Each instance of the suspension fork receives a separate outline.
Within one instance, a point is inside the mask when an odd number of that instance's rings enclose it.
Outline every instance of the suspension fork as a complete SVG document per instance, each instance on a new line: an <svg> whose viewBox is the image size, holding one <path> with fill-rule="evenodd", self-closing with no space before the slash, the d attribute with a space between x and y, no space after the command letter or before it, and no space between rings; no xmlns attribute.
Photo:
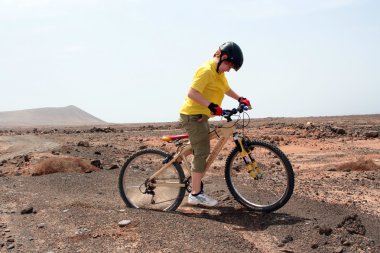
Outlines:
<svg viewBox="0 0 380 253"><path fill-rule="evenodd" d="M251 176L253 178L257 179L262 176L261 175L261 170L258 166L257 163L251 153L249 149L244 141L244 137L240 134L234 132L233 137L234 141L240 152L241 157L244 161L247 171Z"/></svg>

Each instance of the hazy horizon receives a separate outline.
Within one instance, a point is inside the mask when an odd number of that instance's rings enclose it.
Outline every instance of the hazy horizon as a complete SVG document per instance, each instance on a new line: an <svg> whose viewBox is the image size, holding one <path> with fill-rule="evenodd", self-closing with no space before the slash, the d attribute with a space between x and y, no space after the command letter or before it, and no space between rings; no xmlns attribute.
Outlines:
<svg viewBox="0 0 380 253"><path fill-rule="evenodd" d="M42 126L58 126L60 125L55 123L60 120L68 121L73 120L77 120L76 115L74 115L78 112L75 112L71 120L68 113L62 115L63 110L57 111L57 109L67 109L67 111L71 111L71 109L78 111L81 111L91 117L91 116L103 122L96 122L98 123L91 122L92 119L84 125L121 124L143 124L166 123L178 122L178 119L176 119L165 121L153 121L131 122L108 122L89 113L74 105L70 105L62 107L51 107L33 108L10 111L0 111L0 128L21 127L41 126L39 121L38 117L43 117L44 122ZM336 117L351 117L380 116L380 114L354 114L352 115L349 114L345 115L328 115L310 116L306 116L292 117L294 116L284 117L269 116L263 117L255 117L251 115L250 116L251 119L271 119L269 118L278 119L292 119L290 118L299 119L323 118ZM61 126L70 125L78 125L78 122L70 123L66 123ZM220 117L216 117L211 119L217 121L223 119ZM37 119L36 123L31 123L32 117ZM20 114L18 114L22 112L22 118L16 119L16 117L21 115ZM12 122L6 122L9 118L11 116ZM48 117L45 116L50 116L51 123L48 122ZM30 110L31 114L27 114ZM40 115L37 111L41 111ZM25 118L27 122L24 122L24 118ZM58 118L62 116L62 119ZM51 110L44 110L49 109Z"/></svg>
<svg viewBox="0 0 380 253"><path fill-rule="evenodd" d="M0 0L0 70L1 99L0 111L9 111L73 105L100 119L112 123L175 122L179 117L178 113L197 67L210 58L221 43L232 40L240 45L244 54L244 65L238 72L232 71L226 75L231 87L239 94L251 99L254 109L250 114L253 118L363 115L380 113L380 49L380 2L372 0L330 0L308 1L300 0L240 1L235 3L230 1L193 1L189 2L136 0L119 1L55 0ZM236 102L226 96L222 108L236 107Z"/></svg>

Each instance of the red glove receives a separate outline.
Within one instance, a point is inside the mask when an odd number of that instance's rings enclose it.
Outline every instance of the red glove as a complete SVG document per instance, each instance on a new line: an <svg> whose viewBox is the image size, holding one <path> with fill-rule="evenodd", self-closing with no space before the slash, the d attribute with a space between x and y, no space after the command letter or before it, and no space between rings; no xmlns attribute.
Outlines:
<svg viewBox="0 0 380 253"><path fill-rule="evenodd" d="M249 100L243 97L240 97L238 100L240 104L244 104L246 106L250 107L251 105Z"/></svg>
<svg viewBox="0 0 380 253"><path fill-rule="evenodd" d="M212 103L210 103L208 107L214 116L215 115L219 116L223 115L223 109L216 104Z"/></svg>

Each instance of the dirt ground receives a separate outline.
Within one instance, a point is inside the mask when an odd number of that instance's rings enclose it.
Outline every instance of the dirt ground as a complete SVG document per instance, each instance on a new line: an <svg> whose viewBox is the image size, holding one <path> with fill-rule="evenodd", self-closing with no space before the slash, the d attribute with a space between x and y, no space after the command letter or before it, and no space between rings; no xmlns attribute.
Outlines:
<svg viewBox="0 0 380 253"><path fill-rule="evenodd" d="M0 252L227 252L380 252L380 115L300 118L277 118L253 119L244 130L248 136L277 144L289 157L296 175L295 191L290 201L278 211L268 214L250 212L238 204L229 193L223 178L225 158L234 145L232 141L225 147L212 167L204 181L208 193L220 202L215 208L190 207L183 203L176 212L163 212L127 208L119 196L117 178L125 159L137 150L149 147L161 148L171 152L175 150L174 145L159 140L162 135L184 133L177 123L128 124L91 127L15 129L0 129ZM130 220L128 225L121 227L119 221ZM218 126L219 122L213 121L212 126Z"/></svg>

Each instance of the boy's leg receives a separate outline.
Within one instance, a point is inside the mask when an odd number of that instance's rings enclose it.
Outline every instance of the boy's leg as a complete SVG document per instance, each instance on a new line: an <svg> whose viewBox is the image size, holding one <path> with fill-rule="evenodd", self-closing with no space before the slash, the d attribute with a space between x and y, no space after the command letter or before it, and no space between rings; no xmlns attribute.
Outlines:
<svg viewBox="0 0 380 253"><path fill-rule="evenodd" d="M193 150L194 158L192 162L192 192L188 198L188 203L193 204L199 204L207 206L215 206L218 202L201 191L201 180L204 174L205 170L206 162L207 158L210 153L209 126L208 121L208 117L204 115L181 115L181 120L183 124L189 135L190 142L192 146Z"/></svg>
<svg viewBox="0 0 380 253"><path fill-rule="evenodd" d="M201 189L201 180L203 176L203 173L199 172L192 172L192 192L190 193L195 194L196 194L200 193Z"/></svg>

